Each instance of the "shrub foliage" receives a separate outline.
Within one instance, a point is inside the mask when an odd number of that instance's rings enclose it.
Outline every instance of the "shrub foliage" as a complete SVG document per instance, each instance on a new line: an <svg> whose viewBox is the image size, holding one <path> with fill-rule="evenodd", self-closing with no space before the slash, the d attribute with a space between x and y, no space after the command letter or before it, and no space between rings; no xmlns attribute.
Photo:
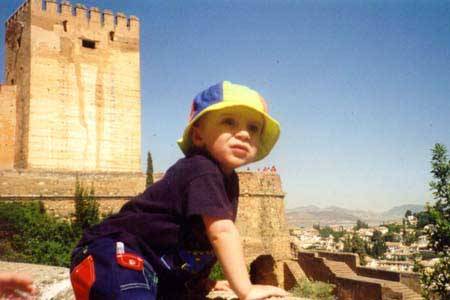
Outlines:
<svg viewBox="0 0 450 300"><path fill-rule="evenodd" d="M94 196L94 190L84 188L77 180L75 190L75 211L73 223L69 221L63 220L46 214L44 205L42 201L18 202L0 202L0 259L9 261L51 265L68 267L70 264L70 254L81 236L82 230L100 222L99 211L99 205Z"/></svg>
<svg viewBox="0 0 450 300"><path fill-rule="evenodd" d="M0 218L1 222L0 237L0 258L3 260L41 264L61 266L68 266L70 262L70 253L79 238L79 233L75 231L69 222L57 219L48 215L41 210L42 206L39 201L27 202L29 203L4 202L0 202Z"/></svg>
<svg viewBox="0 0 450 300"><path fill-rule="evenodd" d="M335 285L319 281L310 281L305 278L299 282L289 291L293 296L298 297L303 297L312 299L316 300L331 300L335 299L333 295L333 292Z"/></svg>

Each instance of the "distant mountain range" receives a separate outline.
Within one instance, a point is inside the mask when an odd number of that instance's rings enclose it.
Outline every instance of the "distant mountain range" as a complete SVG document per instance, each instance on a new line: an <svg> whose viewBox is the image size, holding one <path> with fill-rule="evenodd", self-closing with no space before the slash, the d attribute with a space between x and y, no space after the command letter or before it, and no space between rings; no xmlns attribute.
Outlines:
<svg viewBox="0 0 450 300"><path fill-rule="evenodd" d="M286 218L289 226L298 226L309 227L315 224L326 225L346 225L355 224L358 219L362 220L372 225L380 224L384 222L395 221L401 220L404 216L407 210L411 210L413 213L421 211L425 209L424 205L419 205L407 204L405 205L397 206L380 213L368 210L354 210L333 206L322 208L312 205L308 206L304 206L286 210Z"/></svg>

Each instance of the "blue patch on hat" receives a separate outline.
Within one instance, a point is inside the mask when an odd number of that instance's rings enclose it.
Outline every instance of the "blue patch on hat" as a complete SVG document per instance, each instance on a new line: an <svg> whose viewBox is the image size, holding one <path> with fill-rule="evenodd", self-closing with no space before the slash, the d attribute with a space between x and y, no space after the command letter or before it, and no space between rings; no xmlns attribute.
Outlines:
<svg viewBox="0 0 450 300"><path fill-rule="evenodd" d="M191 119L195 118L196 115L206 108L211 105L222 101L223 99L223 82L221 82L215 85L214 85L203 91L196 96L193 101L193 114L191 115Z"/></svg>

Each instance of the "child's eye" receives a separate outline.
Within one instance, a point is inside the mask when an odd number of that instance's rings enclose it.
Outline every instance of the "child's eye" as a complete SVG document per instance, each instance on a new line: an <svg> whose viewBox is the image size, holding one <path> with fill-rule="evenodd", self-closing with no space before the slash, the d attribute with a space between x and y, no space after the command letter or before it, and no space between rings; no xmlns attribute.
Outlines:
<svg viewBox="0 0 450 300"><path fill-rule="evenodd" d="M233 126L237 123L236 122L234 119L230 118L226 118L222 120L222 123L226 125Z"/></svg>
<svg viewBox="0 0 450 300"><path fill-rule="evenodd" d="M260 131L260 126L256 124L249 124L248 126L248 130L252 133L259 133Z"/></svg>

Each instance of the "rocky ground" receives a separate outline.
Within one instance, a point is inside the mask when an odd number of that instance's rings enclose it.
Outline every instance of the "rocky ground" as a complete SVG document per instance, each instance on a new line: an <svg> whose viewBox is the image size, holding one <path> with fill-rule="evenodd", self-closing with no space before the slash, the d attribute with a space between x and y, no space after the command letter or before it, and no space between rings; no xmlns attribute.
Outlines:
<svg viewBox="0 0 450 300"><path fill-rule="evenodd" d="M38 299L43 300L75 300L74 295L73 295L69 278L69 270L66 268L31 264L17 263L13 263L0 261L0 272L13 272L21 274L26 274L33 279L39 291ZM208 294L208 299L215 300L237 300L237 297L233 293L217 292ZM285 300L308 300L306 299L290 297L289 298L285 298Z"/></svg>
<svg viewBox="0 0 450 300"><path fill-rule="evenodd" d="M53 299L64 300L70 300L75 299L72 292L69 277L69 270L66 268L49 266L29 264L20 263L0 262L0 272L13 272L21 274L26 274L32 278L39 291L38 299L47 300Z"/></svg>

